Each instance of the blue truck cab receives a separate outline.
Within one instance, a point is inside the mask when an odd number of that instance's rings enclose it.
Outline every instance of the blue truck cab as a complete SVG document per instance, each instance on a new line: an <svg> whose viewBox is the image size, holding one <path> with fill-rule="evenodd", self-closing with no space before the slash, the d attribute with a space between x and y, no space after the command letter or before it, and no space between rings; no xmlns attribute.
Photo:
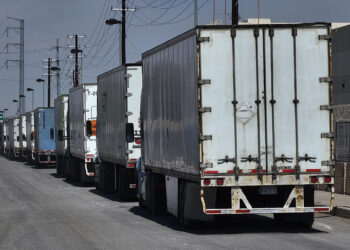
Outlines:
<svg viewBox="0 0 350 250"><path fill-rule="evenodd" d="M38 167L42 165L56 165L56 156L55 133L55 119L54 108L37 108L34 112L34 132L35 150L34 155L36 164Z"/></svg>

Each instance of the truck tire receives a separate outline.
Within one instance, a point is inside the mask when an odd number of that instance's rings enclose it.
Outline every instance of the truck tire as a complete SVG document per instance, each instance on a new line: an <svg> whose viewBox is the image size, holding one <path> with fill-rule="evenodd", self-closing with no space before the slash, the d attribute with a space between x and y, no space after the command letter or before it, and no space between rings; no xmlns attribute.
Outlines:
<svg viewBox="0 0 350 250"><path fill-rule="evenodd" d="M161 215L165 213L166 211L166 198L165 183L165 179L164 175L157 174L150 172L149 175L148 194L147 202L147 206L150 211L152 215Z"/></svg>
<svg viewBox="0 0 350 250"><path fill-rule="evenodd" d="M281 213L279 214L274 214L274 219L277 224L281 226L294 226L302 228L311 228L313 224L314 220L314 213ZM314 186L310 185L306 185L308 186L304 186L304 206L307 207L313 207L314 205Z"/></svg>

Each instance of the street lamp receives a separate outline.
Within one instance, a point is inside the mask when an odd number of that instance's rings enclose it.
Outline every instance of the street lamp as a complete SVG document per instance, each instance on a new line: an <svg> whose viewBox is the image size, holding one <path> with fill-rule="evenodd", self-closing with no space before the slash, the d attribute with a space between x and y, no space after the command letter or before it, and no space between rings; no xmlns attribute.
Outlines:
<svg viewBox="0 0 350 250"><path fill-rule="evenodd" d="M17 110L16 111L18 117L18 112L19 106L18 108L19 102L19 101L15 99L14 98L13 103L17 103Z"/></svg>
<svg viewBox="0 0 350 250"><path fill-rule="evenodd" d="M106 25L111 26L117 24L122 24L120 27L119 33L122 34L122 38L119 40L121 40L119 44L119 49L120 51L119 56L119 60L120 65L123 65L125 62L125 41L123 40L125 33L124 34L123 29L124 25L123 25L122 21L114 19L115 18L109 18L111 19L107 19L105 22Z"/></svg>
<svg viewBox="0 0 350 250"><path fill-rule="evenodd" d="M37 81L35 82L42 83L43 83L43 107L45 107L45 102L44 104L45 99L44 101L45 91L44 84L45 80L40 78L39 78L35 80Z"/></svg>
<svg viewBox="0 0 350 250"><path fill-rule="evenodd" d="M34 89L30 88L27 88L28 93L29 92L32 92L32 110L34 110Z"/></svg>
<svg viewBox="0 0 350 250"><path fill-rule="evenodd" d="M51 70L55 71L59 71L62 70L58 67L53 66L52 68L51 66Z"/></svg>
<svg viewBox="0 0 350 250"><path fill-rule="evenodd" d="M109 19L108 18L105 22L107 26L108 25L121 24L122 22L113 18Z"/></svg>

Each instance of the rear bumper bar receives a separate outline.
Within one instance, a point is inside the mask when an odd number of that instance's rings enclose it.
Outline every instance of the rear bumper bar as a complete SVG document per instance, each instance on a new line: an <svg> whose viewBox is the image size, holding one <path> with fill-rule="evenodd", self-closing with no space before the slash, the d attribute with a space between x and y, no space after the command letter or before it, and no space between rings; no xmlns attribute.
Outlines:
<svg viewBox="0 0 350 250"><path fill-rule="evenodd" d="M245 208L233 210L234 209L206 209L205 213L208 215L219 214L263 214L284 213L304 213L325 212L329 212L331 211L330 207L304 207L302 208L257 208L247 209Z"/></svg>

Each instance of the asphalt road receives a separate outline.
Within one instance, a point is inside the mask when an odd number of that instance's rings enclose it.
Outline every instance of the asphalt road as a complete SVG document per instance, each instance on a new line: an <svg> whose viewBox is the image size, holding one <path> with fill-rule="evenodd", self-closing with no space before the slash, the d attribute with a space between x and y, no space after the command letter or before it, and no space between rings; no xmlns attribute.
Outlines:
<svg viewBox="0 0 350 250"><path fill-rule="evenodd" d="M192 231L186 230L178 225L175 218L171 216L153 217L146 211L138 207L137 202L125 203L119 202L116 195L106 196L89 187L80 188L55 177L55 169L36 169L22 163L9 161L0 156L0 249L96 249L267 249L349 249L350 241L350 220L318 213L313 229L303 230L292 228L285 228L275 225L271 217L261 216L241 216L219 223L208 224L199 229Z"/></svg>

